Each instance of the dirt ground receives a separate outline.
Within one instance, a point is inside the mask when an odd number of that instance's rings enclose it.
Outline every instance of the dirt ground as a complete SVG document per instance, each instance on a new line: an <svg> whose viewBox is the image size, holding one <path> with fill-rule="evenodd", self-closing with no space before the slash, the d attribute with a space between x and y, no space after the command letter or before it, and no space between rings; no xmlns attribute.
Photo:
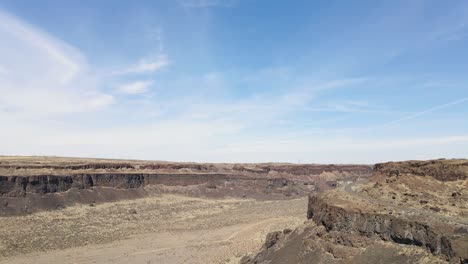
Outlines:
<svg viewBox="0 0 468 264"><path fill-rule="evenodd" d="M36 213L28 216L8 217L1 218L0 239L0 263L177 263L237 263L242 256L256 251L260 248L268 232L294 227L306 220L307 198L278 201L259 201L247 199L222 199L218 200L171 195L163 195L147 198L110 203L91 205L78 205L59 210Z"/></svg>

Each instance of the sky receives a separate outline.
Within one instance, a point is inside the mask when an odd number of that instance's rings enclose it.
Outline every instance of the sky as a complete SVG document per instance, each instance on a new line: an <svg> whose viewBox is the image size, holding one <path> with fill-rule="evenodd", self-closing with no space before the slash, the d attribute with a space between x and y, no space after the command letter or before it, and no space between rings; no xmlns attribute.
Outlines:
<svg viewBox="0 0 468 264"><path fill-rule="evenodd" d="M468 0L444 1L419 0L389 1L337 1L201 0L120 1L0 0L0 155L37 155L211 162L373 163L394 160L448 158L468 158Z"/></svg>

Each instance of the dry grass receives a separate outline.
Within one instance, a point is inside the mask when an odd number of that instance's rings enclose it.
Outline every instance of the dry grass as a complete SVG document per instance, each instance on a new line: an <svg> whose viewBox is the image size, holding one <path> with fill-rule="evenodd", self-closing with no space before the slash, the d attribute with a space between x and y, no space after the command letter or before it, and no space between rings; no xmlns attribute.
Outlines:
<svg viewBox="0 0 468 264"><path fill-rule="evenodd" d="M305 219L306 199L283 201L259 201L243 199L232 199L214 200L171 195L162 196L145 198L141 199L96 205L79 205L60 210L36 213L28 216L2 218L2 227L0 231L0 256L7 257L24 254L32 252L71 248L93 244L100 244L123 240L135 235L153 233L173 233L175 238L181 233L197 230L214 230L235 225L250 224L259 224L258 229L261 229L263 221L284 218L292 227ZM264 230L263 234L271 230Z"/></svg>
<svg viewBox="0 0 468 264"><path fill-rule="evenodd" d="M462 180L445 182L439 181L431 177L425 177L410 175L402 175L398 177L393 176L381 182L376 186L374 182L369 183L362 187L366 194L375 199L397 206L402 206L429 212L436 213L449 217L462 218L467 219L468 215L468 180Z"/></svg>

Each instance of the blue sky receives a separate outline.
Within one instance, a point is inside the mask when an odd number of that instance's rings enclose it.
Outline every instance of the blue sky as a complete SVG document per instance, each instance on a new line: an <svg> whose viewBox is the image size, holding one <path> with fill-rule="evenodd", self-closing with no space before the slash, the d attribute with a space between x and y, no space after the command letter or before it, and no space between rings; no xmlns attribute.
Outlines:
<svg viewBox="0 0 468 264"><path fill-rule="evenodd" d="M48 155L220 162L256 162L271 161L329 163L370 163L391 160L468 157L468 1L298 1L228 0L128 1L0 1L0 155Z"/></svg>

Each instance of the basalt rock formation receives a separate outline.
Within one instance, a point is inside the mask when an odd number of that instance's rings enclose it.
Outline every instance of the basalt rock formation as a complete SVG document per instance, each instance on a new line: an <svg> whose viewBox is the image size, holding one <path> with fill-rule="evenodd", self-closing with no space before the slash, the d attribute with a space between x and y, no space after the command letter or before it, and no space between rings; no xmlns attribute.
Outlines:
<svg viewBox="0 0 468 264"><path fill-rule="evenodd" d="M430 252L437 255L441 255L448 260L455 259L464 262L468 261L466 253L468 242L467 238L468 232L468 225L462 222L450 221L445 222L438 219L424 218L390 214L382 211L371 212L360 210L350 207L344 207L326 202L323 197L314 196L309 197L308 218L313 220L316 224L323 225L328 232L333 231L358 234L369 237L376 237L386 241L390 241L398 244L413 245L427 249Z"/></svg>
<svg viewBox="0 0 468 264"><path fill-rule="evenodd" d="M112 173L93 173L85 174L81 173L70 175L57 175L19 176L0 176L0 194L9 197L20 197L29 194L43 194L65 192L73 188L80 189L91 189L94 187L108 187L118 189L124 189L141 188L149 185L182 186L207 184L209 188L217 189L217 186L242 185L249 186L253 185L262 186L266 188L279 188L296 184L294 182L283 178L264 178L250 177L242 175L220 174L173 174L157 173L151 174L135 173L122 173L118 174Z"/></svg>
<svg viewBox="0 0 468 264"><path fill-rule="evenodd" d="M75 203L87 203L102 202L141 197L156 193L167 192L198 196L219 197L233 196L263 199L285 199L304 196L318 189L327 189L327 181L348 180L371 176L372 167L368 165L328 165L306 164L278 164L274 163L254 164L233 164L179 163L148 161L86 159L49 157L0 157L0 202L6 206L0 207L0 215L7 215L31 212L43 209L58 208Z"/></svg>
<svg viewBox="0 0 468 264"><path fill-rule="evenodd" d="M258 254L244 257L242 263L426 263L468 263L468 181L466 177L468 160L433 160L375 164L373 176L367 180L354 183L342 183L338 188L310 195L307 213L308 222L289 234L278 232L271 234Z"/></svg>

